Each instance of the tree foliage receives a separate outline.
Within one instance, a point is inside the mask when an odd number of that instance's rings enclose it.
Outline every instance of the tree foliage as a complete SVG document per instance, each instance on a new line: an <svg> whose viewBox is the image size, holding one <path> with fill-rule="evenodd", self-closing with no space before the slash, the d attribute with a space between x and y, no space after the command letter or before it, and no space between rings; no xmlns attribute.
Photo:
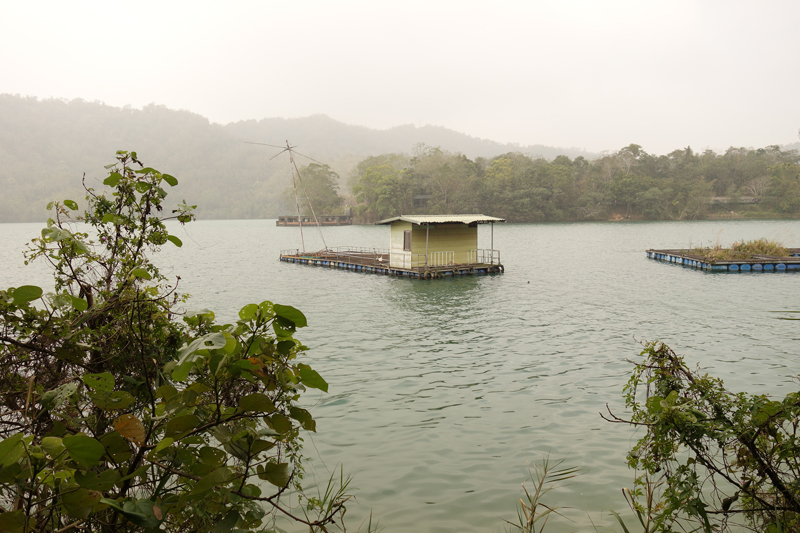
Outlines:
<svg viewBox="0 0 800 533"><path fill-rule="evenodd" d="M312 215L312 209L317 215L328 214L340 214L344 198L338 194L339 184L339 176L327 165L312 163L299 170L300 178L297 184L298 201L302 215ZM290 207L289 213L295 210L295 191L293 187L288 187L283 194L283 202Z"/></svg>
<svg viewBox="0 0 800 533"><path fill-rule="evenodd" d="M0 530L13 532L112 531L264 531L270 528L272 513L283 513L319 531L342 515L345 496L335 490L325 503L311 499L298 517L280 501L282 494L302 481L301 430L315 431L315 420L297 402L306 387L328 390L324 378L298 359L307 349L294 334L307 325L305 316L295 308L268 302L243 306L235 323L218 325L211 310L181 316L177 311L184 299L148 257L162 246L182 245L163 222L172 217L183 223L193 220L193 207L181 202L169 215L163 210L167 192L178 180L140 163L135 152L118 152L101 192L87 187L88 211L73 220L77 205L72 199L50 204L53 216L28 250L28 259L48 261L55 275L55 291L45 294L40 287L23 286L0 291Z"/></svg>
<svg viewBox="0 0 800 533"><path fill-rule="evenodd" d="M518 222L625 219L630 218L662 220L702 219L712 215L729 215L732 209L755 216L796 216L800 210L800 156L795 150L783 151L776 146L759 149L732 148L720 155L709 150L699 154L688 148L660 156L649 154L638 145L633 144L590 162L579 155L574 160L561 155L550 161L517 153L508 153L489 159L477 158L473 161L462 155L428 147L417 147L412 158L391 154L364 159L354 170L353 189L359 204L357 211L365 222L402 214L467 213L479 212L503 217Z"/></svg>
<svg viewBox="0 0 800 533"><path fill-rule="evenodd" d="M626 389L626 403L632 414L629 423L642 427L646 432L629 453L629 465L640 472L633 495L635 508L641 516L646 515L652 531L671 531L681 528L694 531L724 531L735 525L760 532L797 531L800 526L800 441L797 436L800 423L800 392L791 392L783 398L732 392L725 389L721 380L688 368L683 359L662 343L646 344Z"/></svg>

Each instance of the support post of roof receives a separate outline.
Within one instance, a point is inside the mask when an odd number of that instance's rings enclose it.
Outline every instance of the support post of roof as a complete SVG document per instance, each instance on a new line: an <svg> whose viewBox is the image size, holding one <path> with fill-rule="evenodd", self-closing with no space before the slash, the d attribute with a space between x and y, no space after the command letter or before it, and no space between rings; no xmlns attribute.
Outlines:
<svg viewBox="0 0 800 533"><path fill-rule="evenodd" d="M426 244L425 265L426 269L428 266L428 252L429 234L429 230L430 224L426 224Z"/></svg>
<svg viewBox="0 0 800 533"><path fill-rule="evenodd" d="M493 230L494 222L491 222L491 238L490 242L491 256L491 262L493 265L493 255L494 251L493 244Z"/></svg>

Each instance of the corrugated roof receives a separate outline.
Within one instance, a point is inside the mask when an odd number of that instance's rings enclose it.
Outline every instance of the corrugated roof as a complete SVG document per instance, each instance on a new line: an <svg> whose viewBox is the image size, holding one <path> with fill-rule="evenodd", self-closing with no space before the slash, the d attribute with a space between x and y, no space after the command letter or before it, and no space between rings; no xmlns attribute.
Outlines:
<svg viewBox="0 0 800 533"><path fill-rule="evenodd" d="M462 223L462 224L500 222L505 222L505 219L478 214L461 214L457 215L403 215L383 220L375 224L390 224L397 221L409 222L416 225L429 224Z"/></svg>

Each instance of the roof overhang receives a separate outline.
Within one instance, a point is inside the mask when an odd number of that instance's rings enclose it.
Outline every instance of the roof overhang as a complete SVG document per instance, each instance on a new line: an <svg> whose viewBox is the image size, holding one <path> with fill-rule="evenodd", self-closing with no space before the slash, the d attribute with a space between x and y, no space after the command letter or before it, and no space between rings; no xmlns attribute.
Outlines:
<svg viewBox="0 0 800 533"><path fill-rule="evenodd" d="M403 215L379 221L375 224L382 225L390 224L398 221L409 222L414 225L447 224L465 224L467 225L475 223L479 224L499 222L505 222L504 218L493 217L480 214L462 214L460 215Z"/></svg>

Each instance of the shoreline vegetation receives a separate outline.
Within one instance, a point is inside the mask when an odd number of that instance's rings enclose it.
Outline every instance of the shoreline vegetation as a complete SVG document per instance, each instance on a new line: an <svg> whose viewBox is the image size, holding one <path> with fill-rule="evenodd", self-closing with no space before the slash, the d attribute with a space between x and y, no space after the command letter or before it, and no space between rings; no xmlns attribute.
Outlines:
<svg viewBox="0 0 800 533"><path fill-rule="evenodd" d="M590 161L583 157L558 156L551 161L518 153L504 154L491 159L468 157L427 146L416 146L412 155L390 154L367 158L358 163L351 176L353 211L359 222L369 223L401 213L429 214L438 213L488 213L515 222L736 219L741 218L798 218L800 210L800 153L774 146L759 149L731 148L721 155L709 150L697 154L689 147L661 156L647 153L640 145L633 144Z"/></svg>

